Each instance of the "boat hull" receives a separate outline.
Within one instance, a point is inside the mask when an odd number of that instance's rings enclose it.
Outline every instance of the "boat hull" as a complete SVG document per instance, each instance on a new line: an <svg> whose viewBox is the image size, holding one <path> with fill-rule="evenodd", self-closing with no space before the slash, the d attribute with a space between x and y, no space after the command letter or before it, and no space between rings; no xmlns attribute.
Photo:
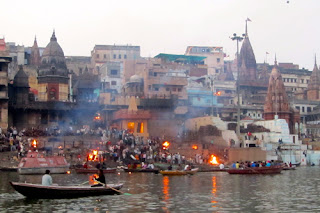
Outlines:
<svg viewBox="0 0 320 213"><path fill-rule="evenodd" d="M119 194L118 190L122 188L123 184L108 184L109 188L103 186L99 187L83 186L57 186L59 185L44 186L40 184L21 183L17 182L10 182L11 186L17 191L28 198L45 199L52 199L73 198L91 196L108 195Z"/></svg>
<svg viewBox="0 0 320 213"><path fill-rule="evenodd" d="M157 169L124 169L125 172L130 172L134 173L138 172L147 173L159 173L159 170Z"/></svg>
<svg viewBox="0 0 320 213"><path fill-rule="evenodd" d="M229 168L227 172L230 174L279 174L284 169L280 166L276 167L253 167L241 168L237 169Z"/></svg>
<svg viewBox="0 0 320 213"><path fill-rule="evenodd" d="M45 174L46 169L47 170L50 170L50 173L53 174L65 174L69 170L69 166L64 166L62 167L41 167L25 168L18 168L18 173L22 175L26 175L41 174Z"/></svg>
<svg viewBox="0 0 320 213"><path fill-rule="evenodd" d="M23 157L20 162L18 166L18 173L21 174L44 174L46 170L50 170L51 175L52 174L61 174L66 173L69 169L70 165L63 156L45 156L42 154L38 152L29 152L26 157Z"/></svg>
<svg viewBox="0 0 320 213"><path fill-rule="evenodd" d="M75 169L76 173L98 173L99 171L98 169L94 168L88 168L90 169L82 168L77 168ZM116 168L110 168L106 169L102 169L103 173L114 173L116 172Z"/></svg>
<svg viewBox="0 0 320 213"><path fill-rule="evenodd" d="M176 176L181 175L192 175L198 172L199 169L197 168L190 170L167 170L161 171L159 172L163 175L172 175Z"/></svg>

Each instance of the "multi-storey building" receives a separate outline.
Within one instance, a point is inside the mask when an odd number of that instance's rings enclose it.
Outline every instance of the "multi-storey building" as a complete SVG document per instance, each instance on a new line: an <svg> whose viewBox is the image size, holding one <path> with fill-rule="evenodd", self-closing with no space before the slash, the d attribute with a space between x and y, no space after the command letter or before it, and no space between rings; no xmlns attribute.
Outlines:
<svg viewBox="0 0 320 213"><path fill-rule="evenodd" d="M107 62L122 62L126 60L135 60L140 58L140 46L122 45L95 45L93 50L91 52L91 64L93 68L95 73L99 73L100 71L100 67Z"/></svg>
<svg viewBox="0 0 320 213"><path fill-rule="evenodd" d="M0 39L0 126L3 130L8 128L8 66L12 59L9 54L9 53L6 48L5 41L4 39Z"/></svg>
<svg viewBox="0 0 320 213"><path fill-rule="evenodd" d="M220 73L224 73L224 56L223 49L222 47L202 46L188 46L185 55L196 56L203 56L205 57L204 62L207 66L208 71L208 75L212 76L216 76L222 74Z"/></svg>

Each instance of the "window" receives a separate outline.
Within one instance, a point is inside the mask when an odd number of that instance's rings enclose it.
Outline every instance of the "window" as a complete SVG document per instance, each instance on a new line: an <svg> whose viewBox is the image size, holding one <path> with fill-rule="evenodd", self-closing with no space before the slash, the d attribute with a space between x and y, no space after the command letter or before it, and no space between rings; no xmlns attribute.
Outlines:
<svg viewBox="0 0 320 213"><path fill-rule="evenodd" d="M217 58L217 63L220 63L220 58Z"/></svg>
<svg viewBox="0 0 320 213"><path fill-rule="evenodd" d="M111 85L115 86L116 85L117 85L116 81L111 81Z"/></svg>
<svg viewBox="0 0 320 213"><path fill-rule="evenodd" d="M155 73L154 71L153 76L156 77L157 75L156 71Z"/></svg>
<svg viewBox="0 0 320 213"><path fill-rule="evenodd" d="M121 54L120 55L119 53L118 58L121 59Z"/></svg>
<svg viewBox="0 0 320 213"><path fill-rule="evenodd" d="M124 58L125 59L127 59L127 55L125 53Z"/></svg>
<svg viewBox="0 0 320 213"><path fill-rule="evenodd" d="M295 108L300 111L300 106L296 106Z"/></svg>
<svg viewBox="0 0 320 213"><path fill-rule="evenodd" d="M113 57L113 59L116 59L116 54L114 54Z"/></svg>
<svg viewBox="0 0 320 213"><path fill-rule="evenodd" d="M182 88L178 88L178 92L181 92L182 90Z"/></svg>
<svg viewBox="0 0 320 213"><path fill-rule="evenodd" d="M111 70L110 74L113 75L118 75L118 70Z"/></svg>
<svg viewBox="0 0 320 213"><path fill-rule="evenodd" d="M302 112L305 112L305 107L302 107Z"/></svg>
<svg viewBox="0 0 320 213"><path fill-rule="evenodd" d="M218 73L219 73L219 69L216 69L215 72Z"/></svg>
<svg viewBox="0 0 320 213"><path fill-rule="evenodd" d="M307 112L311 112L311 107L307 107Z"/></svg>
<svg viewBox="0 0 320 213"><path fill-rule="evenodd" d="M307 80L307 83L309 83L309 80Z"/></svg>
<svg viewBox="0 0 320 213"><path fill-rule="evenodd" d="M155 91L159 91L159 88L155 87L154 89Z"/></svg>
<svg viewBox="0 0 320 213"><path fill-rule="evenodd" d="M149 85L148 88L149 91L151 91L151 85Z"/></svg>
<svg viewBox="0 0 320 213"><path fill-rule="evenodd" d="M97 53L96 58L99 58L99 54L98 55Z"/></svg>
<svg viewBox="0 0 320 213"><path fill-rule="evenodd" d="M104 59L106 59L106 54L104 54Z"/></svg>
<svg viewBox="0 0 320 213"><path fill-rule="evenodd" d="M153 74L152 70L150 71L149 69L149 76L153 76Z"/></svg>
<svg viewBox="0 0 320 213"><path fill-rule="evenodd" d="M167 86L166 91L170 91L170 90Z"/></svg>
<svg viewBox="0 0 320 213"><path fill-rule="evenodd" d="M79 68L79 74L82 74L82 68Z"/></svg>
<svg viewBox="0 0 320 213"><path fill-rule="evenodd" d="M301 79L301 83L304 83L304 79Z"/></svg>

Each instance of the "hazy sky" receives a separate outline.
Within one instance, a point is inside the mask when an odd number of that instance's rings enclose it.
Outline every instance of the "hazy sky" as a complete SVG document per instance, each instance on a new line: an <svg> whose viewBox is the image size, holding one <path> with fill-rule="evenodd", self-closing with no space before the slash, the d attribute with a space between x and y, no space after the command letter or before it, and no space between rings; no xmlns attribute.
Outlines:
<svg viewBox="0 0 320 213"><path fill-rule="evenodd" d="M137 45L141 47L141 55L145 57L152 57L160 53L179 54L184 54L187 46L223 46L225 54L230 55L229 59L233 59L236 51L236 43L229 38L233 33L242 34L245 29L245 21L248 16L253 21L248 23L249 37L258 63L262 63L266 58L266 52L270 53L267 57L267 62L273 63L275 52L279 62L292 62L308 69L313 69L314 61L314 55L318 54L318 64L320 64L320 28L319 24L320 0L289 0L263 0L124 0L57 0L53 1L37 0L2 0L0 16L0 37L4 36L7 42L14 42L21 45L32 46L36 34L39 46L45 47L49 42L53 29L55 29L57 38L66 56L73 55L89 56L95 44Z"/></svg>

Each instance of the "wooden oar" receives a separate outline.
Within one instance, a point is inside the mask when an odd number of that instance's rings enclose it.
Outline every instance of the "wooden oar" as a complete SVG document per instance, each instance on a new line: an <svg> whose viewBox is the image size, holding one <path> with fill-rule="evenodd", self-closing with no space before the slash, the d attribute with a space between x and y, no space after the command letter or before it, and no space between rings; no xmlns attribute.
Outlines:
<svg viewBox="0 0 320 213"><path fill-rule="evenodd" d="M126 195L131 195L133 194L127 193L125 193L112 187L108 186L108 185L101 182L97 180L94 181L99 182L97 183L101 184L107 188L109 188L121 194Z"/></svg>
<svg viewBox="0 0 320 213"><path fill-rule="evenodd" d="M86 181L84 182L78 185L82 185L89 182L90 181Z"/></svg>

